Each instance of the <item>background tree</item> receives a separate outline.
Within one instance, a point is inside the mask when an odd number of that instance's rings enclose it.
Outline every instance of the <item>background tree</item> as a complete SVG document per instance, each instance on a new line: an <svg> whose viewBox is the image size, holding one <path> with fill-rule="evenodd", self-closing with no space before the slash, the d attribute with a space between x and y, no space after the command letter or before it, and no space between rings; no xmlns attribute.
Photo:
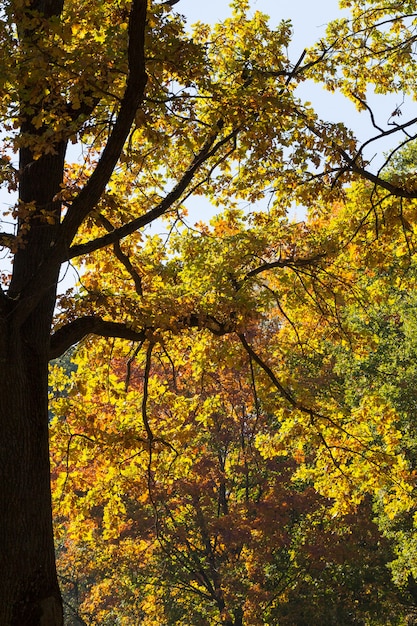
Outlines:
<svg viewBox="0 0 417 626"><path fill-rule="evenodd" d="M331 502L319 496L308 482L292 483L295 461L283 455L265 461L256 446L257 435L274 437L278 425L275 416L266 414L255 402L251 365L244 351L232 340L211 340L207 334L193 332L154 347L148 380L142 376L147 367L140 357L131 362L128 391L125 384L127 358L119 341L110 348L104 344L89 345L78 354L79 371L67 383L68 394L52 402L56 415L52 428L53 469L60 570L71 615L80 615L83 623L99 624L128 623L139 619L144 624L287 624L309 624L313 615L325 624L386 623L387 616L396 624L404 613L403 599L390 581L386 564L393 556L371 519L369 501L357 507L354 516L331 517ZM59 368L53 372L59 386L63 371ZM87 357L92 369L82 367ZM91 416L99 406L99 419ZM146 417L143 421L144 397L146 401ZM148 440L148 426L154 438Z"/></svg>

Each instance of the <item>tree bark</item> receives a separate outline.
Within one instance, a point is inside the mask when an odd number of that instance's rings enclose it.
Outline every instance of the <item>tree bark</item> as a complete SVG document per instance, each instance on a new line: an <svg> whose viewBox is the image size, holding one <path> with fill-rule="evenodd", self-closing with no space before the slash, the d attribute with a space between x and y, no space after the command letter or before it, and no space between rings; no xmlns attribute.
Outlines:
<svg viewBox="0 0 417 626"><path fill-rule="evenodd" d="M2 580L0 584L0 624L7 626L63 626L62 603L56 573L51 500L48 430L48 368L50 335L60 264L56 262L41 270L56 237L59 226L61 206L55 198L60 190L63 177L66 141L61 138L53 142L53 150L51 154L35 155L25 141L25 137L41 135L46 129L36 127L22 104L21 136L23 141L19 156L19 185L18 248L14 256L13 273L7 296L3 295L0 318L0 373L2 384L0 391L0 562L2 566ZM45 16L58 15L63 3L55 0L28 3L28 11L34 9L43 12ZM19 31L22 49L30 49L30 40L40 35L24 28ZM42 276L42 287L34 298L30 297L30 285Z"/></svg>
<svg viewBox="0 0 417 626"><path fill-rule="evenodd" d="M14 258L13 276L7 296L3 297L0 319L0 373L2 384L0 391L0 562L2 566L2 580L0 584L0 624L7 626L63 626L62 603L56 573L51 500L48 431L48 366L50 346L50 334L60 267L59 263L51 264L42 271L43 286L35 301L27 296L32 281L36 280L53 243L59 226L61 206L53 199L59 191L63 176L66 143L62 141L56 145L56 153L35 159L28 147L20 150L20 202L33 204L29 230L23 216L19 220L18 235L22 239ZM42 218L45 208L54 219L51 223ZM30 121L22 125L22 132L32 132Z"/></svg>
<svg viewBox="0 0 417 626"><path fill-rule="evenodd" d="M45 322L34 313L17 334L3 317L1 332L0 368L2 384L0 395L0 427L1 431L0 456L0 561L2 565L2 580L0 586L0 623L5 626L61 626L63 622L61 600L56 574L52 524L48 438L47 375L48 360L37 348L38 338L44 331Z"/></svg>

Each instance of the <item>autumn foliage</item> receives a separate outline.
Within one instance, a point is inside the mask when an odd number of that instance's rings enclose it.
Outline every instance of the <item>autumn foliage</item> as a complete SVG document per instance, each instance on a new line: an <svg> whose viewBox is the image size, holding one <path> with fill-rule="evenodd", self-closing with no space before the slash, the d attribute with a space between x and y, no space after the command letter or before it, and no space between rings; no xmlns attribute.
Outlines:
<svg viewBox="0 0 417 626"><path fill-rule="evenodd" d="M395 219L395 201L388 199L381 210L393 213L392 223L381 222L379 237L374 237L375 216L366 214L371 186L361 183L346 190L344 199L296 224L253 211L249 219L235 209L213 219L211 223L171 235L170 244L157 235L137 250L148 261L148 283L137 301L138 313L150 303L164 321L170 314L166 304L173 301L189 323L196 310L195 329L184 328L186 322L164 329L161 323L138 344L127 345L119 340L86 341L72 357L76 369L68 376L68 366L58 361L52 370L54 420L51 425L59 565L71 612L92 623L195 624L310 624L312 615L327 624L383 623L399 623L414 608L409 586L414 573L412 563L396 565L411 537L414 506L414 473L411 375L404 394L396 392L404 385L404 375L413 365L413 343L406 329L413 321L408 300L414 301L413 235L404 232L401 219L412 219L413 206ZM407 539L393 530L394 520L408 520ZM116 293L120 278L110 275L109 282ZM90 282L89 270L83 276L84 289ZM397 587L387 567L391 562Z"/></svg>
<svg viewBox="0 0 417 626"><path fill-rule="evenodd" d="M188 26L176 3L141 0L6 0L0 9L0 182L12 196L1 219L0 244L8 261L0 268L0 433L0 561L6 572L0 584L0 623L6 626L62 626L64 618L71 624L288 625L410 624L415 620L417 599L416 530L415 330L416 118L406 114L416 93L415 1L343 0L340 18L329 24L324 38L292 60L288 53L293 28L287 19L274 26L246 0L233 0L229 17L219 24ZM368 122L368 136L362 143L342 120L323 121L299 89L310 80L351 100ZM385 119L373 102L377 94L396 99ZM62 287L62 270L72 267L78 278L73 288Z"/></svg>

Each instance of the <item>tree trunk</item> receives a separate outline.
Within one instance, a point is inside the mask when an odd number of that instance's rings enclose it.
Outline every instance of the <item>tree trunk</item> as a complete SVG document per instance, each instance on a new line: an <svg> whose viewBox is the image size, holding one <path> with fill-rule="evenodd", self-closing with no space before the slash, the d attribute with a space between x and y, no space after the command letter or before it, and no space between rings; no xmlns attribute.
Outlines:
<svg viewBox="0 0 417 626"><path fill-rule="evenodd" d="M20 150L19 200L32 206L28 221L26 212L19 221L19 248L14 256L13 276L7 295L3 294L0 303L0 433L0 560L2 571L0 586L0 626L63 626L62 605L56 572L52 518L48 432L48 364L50 349L50 336L60 264L45 263L55 239L60 217L60 205L54 199L62 183L66 145L63 141L55 145L55 154L34 159L28 147ZM40 278L43 287L34 294L31 285ZM43 219L45 209L52 220Z"/></svg>
<svg viewBox="0 0 417 626"><path fill-rule="evenodd" d="M35 348L39 342L36 334L43 335L43 321L37 317L35 312L26 322L19 333L15 333L8 320L2 319L1 337L0 368L2 385L0 392L0 426L1 432L0 455L0 560L2 567L2 577L0 585L0 625L5 626L61 626L63 622L60 594L56 574L52 523L48 440L47 371L48 359Z"/></svg>

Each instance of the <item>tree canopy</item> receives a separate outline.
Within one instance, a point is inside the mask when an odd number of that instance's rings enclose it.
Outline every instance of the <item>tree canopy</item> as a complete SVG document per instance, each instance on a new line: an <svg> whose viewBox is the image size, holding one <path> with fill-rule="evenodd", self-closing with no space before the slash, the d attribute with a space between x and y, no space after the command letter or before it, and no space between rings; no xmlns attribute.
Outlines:
<svg viewBox="0 0 417 626"><path fill-rule="evenodd" d="M0 623L12 626L60 626L64 619L55 562L50 483L52 469L57 550L67 613L80 623L218 623L225 626L311 623L311 612L327 624L400 622L413 610L416 567L413 559L415 482L414 371L414 258L416 118L403 120L400 104L383 123L372 108L372 92L414 99L416 2L343 1L349 15L329 24L326 37L295 60L287 57L292 28L287 20L272 29L266 15L252 9L248 0L234 0L229 18L216 25L197 24L189 30L175 4L149 1L7 0L0 12L0 115L2 127L1 183L19 199L2 217L0 243L13 263L2 271L0 302L1 425L0 558L9 571L0 587ZM350 98L369 120L369 138L361 144L346 123L322 121L296 88L309 79ZM397 145L376 168L366 160L368 149L393 136ZM79 285L57 296L61 268L70 263L79 271ZM77 345L72 366L55 364L51 380L53 403L48 413L48 363ZM211 202L217 216L204 219L202 199ZM303 209L300 221L288 218L295 205Z"/></svg>

